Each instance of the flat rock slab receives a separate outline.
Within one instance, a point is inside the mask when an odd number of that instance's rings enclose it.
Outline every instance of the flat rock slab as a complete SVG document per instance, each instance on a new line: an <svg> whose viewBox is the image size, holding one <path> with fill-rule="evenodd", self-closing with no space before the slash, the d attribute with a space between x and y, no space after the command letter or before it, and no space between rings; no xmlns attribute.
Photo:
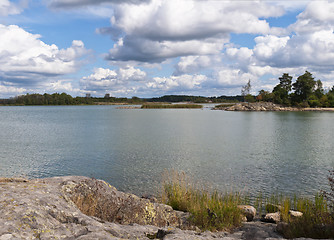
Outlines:
<svg viewBox="0 0 334 240"><path fill-rule="evenodd" d="M241 239L282 239L274 233L273 228L263 223L247 223L234 233L219 232L215 233L209 232L199 232L187 230L182 230L176 225L183 224L185 213L174 211L168 206L162 204L152 203L148 200L137 197L131 194L122 193L103 181L84 177L71 176L67 177L58 177L32 180L0 178L0 240L15 239L155 239L222 239L226 240ZM81 211L78 206L79 204L89 212L87 197L92 197L92 207L97 215L103 213L101 217L89 216ZM112 218L114 222L103 220L104 204L114 204L119 209L114 213L114 209L105 215ZM125 215L127 211L133 211L129 218ZM109 199L100 199L103 192ZM135 219L138 223L131 221ZM142 214L142 218L138 217Z"/></svg>

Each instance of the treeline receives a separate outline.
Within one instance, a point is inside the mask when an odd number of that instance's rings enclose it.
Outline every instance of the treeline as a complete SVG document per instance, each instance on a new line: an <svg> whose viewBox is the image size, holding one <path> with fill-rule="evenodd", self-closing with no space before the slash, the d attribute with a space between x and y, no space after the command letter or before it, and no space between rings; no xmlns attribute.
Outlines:
<svg viewBox="0 0 334 240"><path fill-rule="evenodd" d="M56 93L50 94L44 93L46 94L29 94L18 96L14 98L8 99L0 99L0 104L3 105L90 105L102 103L114 103L137 104L142 104L146 102L169 102L173 103L178 102L210 103L234 102L238 102L243 100L243 96L231 96L209 97L196 96L176 95L169 95L156 98L140 98L136 97L128 98L119 98L113 97L107 94L102 98L93 97L89 96L83 97L77 97L73 98L72 96L65 93Z"/></svg>
<svg viewBox="0 0 334 240"><path fill-rule="evenodd" d="M292 78L288 73L284 73L279 79L279 84L275 86L272 92L267 91L263 90L259 91L259 95L256 96L256 100L261 101L274 102L272 103L282 104L286 106L309 107L334 107L334 86L330 89L324 90L321 80L315 80L310 72L306 71L303 75L299 76L296 81L292 83ZM248 95L248 100L250 99Z"/></svg>
<svg viewBox="0 0 334 240"><path fill-rule="evenodd" d="M18 96L14 98L8 99L4 99L0 100L1 105L2 104L9 105L67 105L94 104L94 102L89 98L81 97L77 97L73 98L72 96L65 93L58 94L60 93L48 94L46 93L42 95L40 94L29 94Z"/></svg>
<svg viewBox="0 0 334 240"><path fill-rule="evenodd" d="M166 95L164 96L155 98L147 99L145 100L148 102L169 102L173 103L178 102L184 102L203 103L219 103L238 102L243 101L243 96L230 96L210 97L197 96L179 95Z"/></svg>

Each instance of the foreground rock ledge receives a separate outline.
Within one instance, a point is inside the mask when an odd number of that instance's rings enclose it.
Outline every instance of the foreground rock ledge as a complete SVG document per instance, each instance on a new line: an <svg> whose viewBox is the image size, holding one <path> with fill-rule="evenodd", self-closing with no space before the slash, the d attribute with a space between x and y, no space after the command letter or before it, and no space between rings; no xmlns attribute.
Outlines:
<svg viewBox="0 0 334 240"><path fill-rule="evenodd" d="M147 199L140 198L134 195L121 192L102 180L91 179L86 177L71 176L67 177L58 177L32 180L0 178L0 240L9 239L151 239L155 237L162 239L223 239L227 240L238 239L279 239L279 235L274 232L272 225L259 225L253 222L232 234L221 232L216 233L206 232L202 233L188 230L180 230L189 227L186 213L175 211L170 207L165 205L151 202Z"/></svg>

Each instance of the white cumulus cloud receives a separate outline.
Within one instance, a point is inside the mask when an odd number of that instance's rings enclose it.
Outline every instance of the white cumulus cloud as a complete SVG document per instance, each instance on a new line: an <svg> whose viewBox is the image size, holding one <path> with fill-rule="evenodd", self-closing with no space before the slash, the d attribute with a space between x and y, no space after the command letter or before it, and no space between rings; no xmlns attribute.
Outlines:
<svg viewBox="0 0 334 240"><path fill-rule="evenodd" d="M117 4L122 4L126 3L135 4L140 4L151 1L149 0L50 0L49 5L52 8L73 8L86 6L99 5L104 3Z"/></svg>
<svg viewBox="0 0 334 240"><path fill-rule="evenodd" d="M183 74L185 75L166 77L156 77L152 79L154 80L149 82L145 85L150 89L161 90L167 91L174 90L182 91L191 90L198 88L200 88L201 83L205 82L207 80L207 76L203 75L193 75Z"/></svg>
<svg viewBox="0 0 334 240"><path fill-rule="evenodd" d="M94 73L89 76L84 77L80 80L80 84L84 90L97 93L110 93L125 92L129 89L135 89L139 82L143 81L146 77L146 73L139 69L130 66L125 68L121 68L117 70L114 70L102 68L98 68L94 69Z"/></svg>
<svg viewBox="0 0 334 240"><path fill-rule="evenodd" d="M116 37L118 35L122 35L119 40L110 51L107 60L116 61L161 62L169 58L198 55L218 54L223 48L225 43L229 42L229 36L230 32L239 33L266 34L272 31L268 23L260 18L281 16L284 12L283 8L260 1L208 1L186 0L153 0L149 3L139 5L121 4L114 7L114 13L111 19L112 28L106 29L101 29L100 32L112 34Z"/></svg>
<svg viewBox="0 0 334 240"><path fill-rule="evenodd" d="M8 0L0 0L0 16L5 16L18 14L22 12L23 10L23 3L21 4L22 5L13 3Z"/></svg>
<svg viewBox="0 0 334 240"><path fill-rule="evenodd" d="M70 73L75 72L81 64L80 59L88 53L82 41L74 40L70 48L64 49L59 49L55 44L49 45L40 40L40 35L30 33L15 25L6 26L0 24L0 80L4 80L22 85L32 85L39 82L44 81L48 78Z"/></svg>

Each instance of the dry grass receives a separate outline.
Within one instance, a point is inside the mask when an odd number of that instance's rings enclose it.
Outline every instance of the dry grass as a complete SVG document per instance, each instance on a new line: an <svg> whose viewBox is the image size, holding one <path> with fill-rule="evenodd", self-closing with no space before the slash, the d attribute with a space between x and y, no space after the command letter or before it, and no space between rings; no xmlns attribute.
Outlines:
<svg viewBox="0 0 334 240"><path fill-rule="evenodd" d="M237 206L241 201L240 195L231 193L229 194L221 194L216 191L210 192L204 189L201 189L195 186L194 182L183 172L173 170L164 172L162 201L171 206L176 210L191 212L190 222L203 230L209 230L213 231L218 230L230 230L241 225L241 219L242 221L241 213Z"/></svg>
<svg viewBox="0 0 334 240"><path fill-rule="evenodd" d="M275 195L265 199L259 196L255 204L260 214L264 211L266 213L280 211L281 221L288 223L283 229L282 235L286 238L298 238L303 237L319 239L320 238L334 238L334 221L333 214L328 206L328 202L323 195L318 194L313 199L298 197L291 198L281 195ZM289 214L290 209L304 213L302 217L294 217Z"/></svg>

